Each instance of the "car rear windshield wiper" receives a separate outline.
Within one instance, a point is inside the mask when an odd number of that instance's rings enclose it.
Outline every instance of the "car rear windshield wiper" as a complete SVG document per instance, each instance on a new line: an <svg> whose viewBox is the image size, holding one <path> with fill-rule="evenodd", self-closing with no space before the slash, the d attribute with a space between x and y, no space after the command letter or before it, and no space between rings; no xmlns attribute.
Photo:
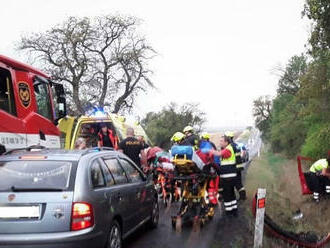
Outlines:
<svg viewBox="0 0 330 248"><path fill-rule="evenodd" d="M11 191L16 192L60 192L66 190L62 188L33 188L12 186L10 189Z"/></svg>

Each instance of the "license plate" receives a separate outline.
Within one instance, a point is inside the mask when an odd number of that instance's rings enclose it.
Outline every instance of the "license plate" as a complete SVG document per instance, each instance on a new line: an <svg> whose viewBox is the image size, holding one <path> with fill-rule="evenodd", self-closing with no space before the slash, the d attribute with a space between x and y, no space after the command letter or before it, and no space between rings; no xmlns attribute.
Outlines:
<svg viewBox="0 0 330 248"><path fill-rule="evenodd" d="M0 218L5 219L10 219L29 218L39 218L40 216L40 206L0 206Z"/></svg>

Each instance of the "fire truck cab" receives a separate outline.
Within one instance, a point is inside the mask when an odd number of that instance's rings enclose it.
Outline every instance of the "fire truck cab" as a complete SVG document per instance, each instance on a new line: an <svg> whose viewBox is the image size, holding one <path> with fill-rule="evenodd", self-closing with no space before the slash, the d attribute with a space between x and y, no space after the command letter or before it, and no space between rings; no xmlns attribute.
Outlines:
<svg viewBox="0 0 330 248"><path fill-rule="evenodd" d="M32 145L39 145L51 148L60 148L60 133L56 125L58 120L66 115L66 108L64 90L62 85L51 82L48 76L42 72L32 67L4 56L0 55L0 145L8 151L9 150L28 147Z"/></svg>
<svg viewBox="0 0 330 248"><path fill-rule="evenodd" d="M74 149L75 143L78 138L85 138L87 147L96 147L98 140L98 134L101 128L101 123L105 123L109 129L113 131L118 138L119 142L127 137L126 132L127 128L130 127L134 129L136 138L137 137L143 138L146 144L151 145L151 142L141 125L138 122L126 119L125 117L115 114L110 114L98 112L96 114L92 114L88 116L84 116L76 117L68 116L60 120L58 126L61 132L61 146L66 149Z"/></svg>

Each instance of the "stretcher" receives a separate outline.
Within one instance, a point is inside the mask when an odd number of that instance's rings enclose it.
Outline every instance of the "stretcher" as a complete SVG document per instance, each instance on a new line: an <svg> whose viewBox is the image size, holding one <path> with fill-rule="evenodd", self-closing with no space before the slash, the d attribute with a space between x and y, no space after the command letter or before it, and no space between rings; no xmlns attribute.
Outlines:
<svg viewBox="0 0 330 248"><path fill-rule="evenodd" d="M172 148L172 155L173 157L172 162L175 166L175 175L174 180L182 182L182 203L176 216L172 216L172 227L176 229L181 229L182 225L186 223L192 222L194 226L203 226L207 220L212 218L214 214L214 210L210 211L206 198L207 192L207 188L209 180L213 178L212 176L204 173L202 169L204 165L202 161L198 157L195 153L189 154L187 155L183 153L177 154ZM188 147L186 151L189 151Z"/></svg>

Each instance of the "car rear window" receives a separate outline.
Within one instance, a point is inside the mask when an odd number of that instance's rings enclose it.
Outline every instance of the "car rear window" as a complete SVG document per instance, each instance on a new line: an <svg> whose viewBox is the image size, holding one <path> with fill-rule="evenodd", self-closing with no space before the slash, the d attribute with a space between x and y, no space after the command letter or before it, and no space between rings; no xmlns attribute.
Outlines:
<svg viewBox="0 0 330 248"><path fill-rule="evenodd" d="M36 190L47 190L45 189L54 190L67 190L69 187L70 178L72 167L72 163L65 161L12 161L8 162L0 162L0 191L6 191L17 188L18 189L31 189L31 191Z"/></svg>

